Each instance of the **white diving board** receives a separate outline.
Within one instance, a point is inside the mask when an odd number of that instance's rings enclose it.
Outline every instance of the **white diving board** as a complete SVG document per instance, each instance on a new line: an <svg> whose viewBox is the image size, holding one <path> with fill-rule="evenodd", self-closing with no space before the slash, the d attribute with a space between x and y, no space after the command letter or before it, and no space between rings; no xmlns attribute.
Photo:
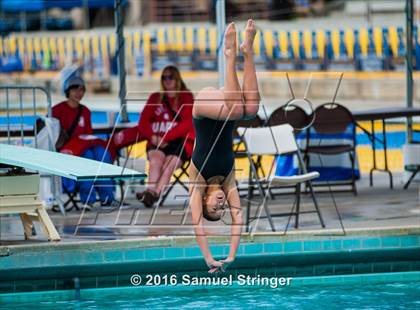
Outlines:
<svg viewBox="0 0 420 310"><path fill-rule="evenodd" d="M135 179L144 179L148 176L144 173L114 165L92 160L70 155L27 147L4 144L0 144L0 163L24 168L32 170L69 178L78 181L82 180Z"/></svg>

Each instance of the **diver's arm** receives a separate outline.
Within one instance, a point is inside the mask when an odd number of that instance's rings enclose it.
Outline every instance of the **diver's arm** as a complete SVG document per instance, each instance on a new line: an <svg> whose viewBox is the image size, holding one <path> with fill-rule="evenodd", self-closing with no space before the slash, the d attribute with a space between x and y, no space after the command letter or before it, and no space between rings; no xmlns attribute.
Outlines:
<svg viewBox="0 0 420 310"><path fill-rule="evenodd" d="M232 173L229 175L224 184L224 190L227 197L227 201L229 205L232 222L231 226L231 230L230 249L227 259L224 260L224 262L228 263L232 262L235 258L236 254L240 241L242 229L243 222L242 213L242 209L240 203L240 198L236 184L234 173L232 170Z"/></svg>
<svg viewBox="0 0 420 310"><path fill-rule="evenodd" d="M202 196L199 190L195 189L191 193L190 203L192 214L192 221L194 226L194 230L197 242L203 255L205 259L207 264L210 268L210 264L213 263L214 259L211 254L209 247L208 241L203 227L202 204Z"/></svg>
<svg viewBox="0 0 420 310"><path fill-rule="evenodd" d="M215 260L210 252L208 240L204 230L203 224L202 203L203 194L205 183L204 181L204 185L198 174L196 169L191 162L189 171L190 181L190 204L192 216L192 221L197 242L203 255L207 265L210 269L209 272L216 272L222 265L222 263Z"/></svg>

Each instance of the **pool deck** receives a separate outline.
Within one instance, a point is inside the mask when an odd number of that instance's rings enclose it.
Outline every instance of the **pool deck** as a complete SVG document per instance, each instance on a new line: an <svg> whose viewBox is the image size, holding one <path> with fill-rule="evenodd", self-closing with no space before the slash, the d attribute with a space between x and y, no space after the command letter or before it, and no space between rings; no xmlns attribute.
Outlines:
<svg viewBox="0 0 420 310"><path fill-rule="evenodd" d="M394 190L389 189L388 176L378 172L374 177L374 186L370 188L367 174L357 182L358 196L348 193L333 193L343 224L342 228L330 193L318 193L317 198L327 228L322 229L315 213L300 216L299 229L293 229L294 218L291 218L287 231L284 231L289 217L278 217L273 219L278 232L271 232L267 219L260 219L252 234L243 233L243 242L251 241L256 238L292 240L298 238L306 239L312 236L319 236L385 235L420 234L420 192L419 183L413 182L407 191L402 189L402 173L394 173ZM59 213L48 211L62 239L58 242L48 242L37 224L35 229L40 233L29 240L24 240L22 224L17 216L0 216L0 250L41 248L74 246L81 247L102 246L126 242L130 244L138 242L137 246L156 246L161 242L166 245L178 243L196 245L193 230L188 217L184 225L180 225L184 211L183 204L170 198L166 205L157 210L146 209L136 201L130 200L131 205L129 209L107 213L71 211L64 216ZM230 223L217 222L206 227L207 232L215 243L227 243L229 239ZM271 213L290 211L294 195L282 195L270 203ZM314 206L306 196L303 200L303 209L309 210Z"/></svg>

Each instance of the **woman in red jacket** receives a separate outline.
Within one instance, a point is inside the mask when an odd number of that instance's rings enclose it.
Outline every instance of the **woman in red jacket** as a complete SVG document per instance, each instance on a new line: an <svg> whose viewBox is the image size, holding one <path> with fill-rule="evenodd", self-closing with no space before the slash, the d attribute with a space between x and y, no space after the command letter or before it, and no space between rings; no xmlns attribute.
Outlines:
<svg viewBox="0 0 420 310"><path fill-rule="evenodd" d="M193 95L187 88L181 77L179 70L174 66L168 66L164 68L161 77L161 91L151 94L141 114L138 127L140 135L147 140L147 155L149 162L149 175L148 186L145 191L137 193L138 200L143 202L146 207L152 207L154 203L158 200L161 193L169 182L174 171L180 167L184 161L189 160L191 156L195 138L193 129L192 118Z"/></svg>

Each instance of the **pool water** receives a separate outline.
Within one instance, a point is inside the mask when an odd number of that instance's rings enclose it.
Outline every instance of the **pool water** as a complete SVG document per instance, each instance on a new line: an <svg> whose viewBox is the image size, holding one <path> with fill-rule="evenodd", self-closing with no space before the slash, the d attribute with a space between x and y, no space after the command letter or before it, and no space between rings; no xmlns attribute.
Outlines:
<svg viewBox="0 0 420 310"><path fill-rule="evenodd" d="M381 284L351 284L332 286L317 285L293 287L293 286L274 289L267 287L244 287L240 288L220 287L211 287L192 289L182 289L167 287L149 290L138 287L123 288L115 290L111 289L99 289L91 297L85 296L82 290L80 300L55 301L53 297L47 297L42 301L32 300L29 296L27 301L11 302L7 304L1 302L0 295L0 309L23 309L28 308L57 309L142 309L146 308L151 309L206 309L212 308L219 309L253 309L257 308L286 309L401 309L420 309L420 282L405 282L403 283Z"/></svg>

